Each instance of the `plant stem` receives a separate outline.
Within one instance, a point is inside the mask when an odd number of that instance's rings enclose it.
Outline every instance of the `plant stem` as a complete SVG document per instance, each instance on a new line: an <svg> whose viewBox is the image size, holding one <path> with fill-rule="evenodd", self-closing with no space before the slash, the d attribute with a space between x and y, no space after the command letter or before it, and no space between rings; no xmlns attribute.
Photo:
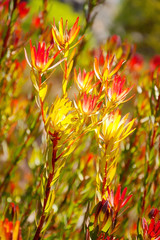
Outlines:
<svg viewBox="0 0 160 240"><path fill-rule="evenodd" d="M49 196L51 188L51 185L50 187L54 174L55 165L56 159L56 154L57 150L56 148L58 140L58 133L54 133L53 136L52 143L53 143L52 160L52 171L49 175L47 182L45 194L45 198L44 198L42 214L41 215L37 229L34 237L33 240L37 240L41 239L40 234L46 217L45 214L45 209Z"/></svg>
<svg viewBox="0 0 160 240"><path fill-rule="evenodd" d="M2 49L0 60L0 62L2 58L3 58L7 51L8 40L9 40L11 29L12 17L15 10L17 6L17 0L14 0L13 3L14 3L13 5L13 9L11 11L10 15L10 19L8 21L8 26L5 37L4 37Z"/></svg>

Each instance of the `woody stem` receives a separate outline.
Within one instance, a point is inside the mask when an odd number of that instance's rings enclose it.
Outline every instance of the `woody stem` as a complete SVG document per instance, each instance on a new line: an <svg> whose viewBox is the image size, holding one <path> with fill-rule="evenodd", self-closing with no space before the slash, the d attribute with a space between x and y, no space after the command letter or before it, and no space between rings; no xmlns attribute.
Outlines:
<svg viewBox="0 0 160 240"><path fill-rule="evenodd" d="M58 140L58 133L55 133L53 136L52 143L53 143L52 160L52 171L49 175L47 182L45 193L45 198L44 198L42 214L41 215L37 229L34 237L33 240L40 240L41 238L40 236L42 228L46 218L45 211L46 206L49 196L51 189L51 183L53 179L54 175L55 164L56 158L56 154L57 150L56 148Z"/></svg>

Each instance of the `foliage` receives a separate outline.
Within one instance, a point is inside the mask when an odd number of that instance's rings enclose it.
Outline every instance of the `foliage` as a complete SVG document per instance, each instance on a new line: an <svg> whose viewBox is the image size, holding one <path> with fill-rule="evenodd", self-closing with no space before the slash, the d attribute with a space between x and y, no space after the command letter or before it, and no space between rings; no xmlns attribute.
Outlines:
<svg viewBox="0 0 160 240"><path fill-rule="evenodd" d="M62 16L57 27L57 21L53 20L52 27L48 27L48 5L52 2L45 1L41 2L41 13L36 17L26 2L4 0L0 5L0 13L2 17L0 28L0 34L2 38L0 45L0 128L0 154L1 158L0 183L0 236L1 240L40 239L74 239L99 240L128 239L160 239L160 217L159 202L160 180L159 175L160 123L160 55L155 55L148 64L128 42L122 42L119 36L115 35L107 39L105 43L93 49L86 47L87 41L85 36L94 20L93 9L104 1L90 1L85 7L85 21L84 26L79 26L79 17L76 18L71 27ZM29 26L29 32L24 31L25 26ZM84 56L87 60L87 64L82 62ZM61 87L57 88L57 81Z"/></svg>

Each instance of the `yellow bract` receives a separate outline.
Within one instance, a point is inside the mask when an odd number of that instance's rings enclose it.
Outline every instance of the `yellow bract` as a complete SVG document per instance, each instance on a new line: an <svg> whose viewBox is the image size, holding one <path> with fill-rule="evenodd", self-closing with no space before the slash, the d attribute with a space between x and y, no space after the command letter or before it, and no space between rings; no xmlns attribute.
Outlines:
<svg viewBox="0 0 160 240"><path fill-rule="evenodd" d="M63 32L63 21L62 17L59 23L59 32L55 25L55 21L54 20L54 25L52 27L52 33L54 40L60 49L64 50L64 55L65 57L69 55L68 54L69 49L73 48L81 41L82 37L72 46L70 46L75 39L77 37L80 30L80 26L78 26L79 17L78 17L75 22L73 26L69 31L68 28L68 21L66 21L65 28Z"/></svg>
<svg viewBox="0 0 160 240"><path fill-rule="evenodd" d="M47 91L48 86L46 85L48 84L44 83L40 86L39 94L40 98L42 101L43 102L45 98Z"/></svg>
<svg viewBox="0 0 160 240"><path fill-rule="evenodd" d="M57 97L55 101L51 107L49 113L48 117L46 121L46 129L48 133L48 131L55 132L59 132L59 133L66 130L67 132L67 127L71 124L73 116L73 112L72 103L67 97L65 97L61 99L57 96Z"/></svg>
<svg viewBox="0 0 160 240"><path fill-rule="evenodd" d="M131 130L134 122L134 118L132 121L128 122L128 114L126 115L121 119L121 116L118 110L116 112L111 114L112 115L106 115L104 118L102 126L102 131L101 138L103 139L104 143L108 145L111 141L115 144L118 143L125 138L131 133L135 130Z"/></svg>

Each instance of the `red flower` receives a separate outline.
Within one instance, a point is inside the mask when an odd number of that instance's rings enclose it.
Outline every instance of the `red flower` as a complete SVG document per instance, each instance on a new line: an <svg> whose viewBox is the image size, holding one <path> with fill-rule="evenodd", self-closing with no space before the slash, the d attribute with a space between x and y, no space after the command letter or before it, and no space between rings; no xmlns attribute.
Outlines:
<svg viewBox="0 0 160 240"><path fill-rule="evenodd" d="M94 96L91 95L87 96L86 91L82 96L81 100L78 101L78 106L81 112L85 114L93 114L97 113L102 103L102 102L97 103L99 102L98 101L99 97L94 95Z"/></svg>
<svg viewBox="0 0 160 240"><path fill-rule="evenodd" d="M152 208L148 215L150 217L148 218L153 218L157 217L158 214L159 216L160 211L156 208Z"/></svg>
<svg viewBox="0 0 160 240"><path fill-rule="evenodd" d="M143 64L143 57L139 54L135 53L137 54L134 54L128 63L129 65L130 70L133 71L138 71L142 68Z"/></svg>
<svg viewBox="0 0 160 240"><path fill-rule="evenodd" d="M113 51L121 46L121 40L120 36L116 35L114 35L110 37L107 41L107 48L109 51Z"/></svg>
<svg viewBox="0 0 160 240"><path fill-rule="evenodd" d="M142 220L142 225L144 237L149 237L149 239L153 239L156 240L160 239L160 220L158 220L158 223L157 221L156 223L154 218L152 218L150 224L148 225L146 220L144 217Z"/></svg>
<svg viewBox="0 0 160 240"><path fill-rule="evenodd" d="M61 60L51 67L50 66L53 62L60 52L59 50L52 58L49 58L49 54L51 49L52 49L53 45L52 45L46 49L46 45L45 42L41 43L39 41L37 52L35 46L32 46L32 43L30 39L31 58L31 65L28 59L27 53L25 49L25 56L27 61L30 66L30 67L34 67L36 69L40 72L44 72L48 69L49 70L55 67L63 61L64 59Z"/></svg>
<svg viewBox="0 0 160 240"><path fill-rule="evenodd" d="M98 59L99 63L99 67L100 65L102 67L104 64L105 60L102 49L100 48L95 50L94 51L94 57Z"/></svg>
<svg viewBox="0 0 160 240"><path fill-rule="evenodd" d="M4 9L6 13L8 12L10 0L4 0L6 1L1 1L0 4L0 11L1 13Z"/></svg>
<svg viewBox="0 0 160 240"><path fill-rule="evenodd" d="M27 3L25 2L21 2L18 4L18 8L19 16L22 18L24 18L28 13L30 9L26 7Z"/></svg>
<svg viewBox="0 0 160 240"><path fill-rule="evenodd" d="M116 35L112 35L114 36L111 36L110 41L117 46L120 46L121 44L121 40L120 36Z"/></svg>
<svg viewBox="0 0 160 240"><path fill-rule="evenodd" d="M42 14L42 12L40 12L39 15L32 18L32 25L37 29L41 27L42 27L43 23Z"/></svg>
<svg viewBox="0 0 160 240"><path fill-rule="evenodd" d="M150 70L153 72L156 68L160 67L160 55L156 55L151 59L150 64Z"/></svg>
<svg viewBox="0 0 160 240"><path fill-rule="evenodd" d="M116 75L114 78L112 85L112 87L108 89L108 97L110 101L113 100L111 101L116 101L120 103L123 102L127 95L130 91L133 88L131 87L132 88L127 88L123 90L123 87L125 83L125 77L121 78L121 76Z"/></svg>
<svg viewBox="0 0 160 240"><path fill-rule="evenodd" d="M128 195L125 199L125 196L127 191L127 187L125 188L124 189L121 195L121 185L119 185L117 189L117 191L114 196L113 190L110 191L108 187L107 190L108 195L106 199L107 200L108 200L110 207L114 208L115 212L118 213L120 209L124 207L130 199L132 196L132 194Z"/></svg>

